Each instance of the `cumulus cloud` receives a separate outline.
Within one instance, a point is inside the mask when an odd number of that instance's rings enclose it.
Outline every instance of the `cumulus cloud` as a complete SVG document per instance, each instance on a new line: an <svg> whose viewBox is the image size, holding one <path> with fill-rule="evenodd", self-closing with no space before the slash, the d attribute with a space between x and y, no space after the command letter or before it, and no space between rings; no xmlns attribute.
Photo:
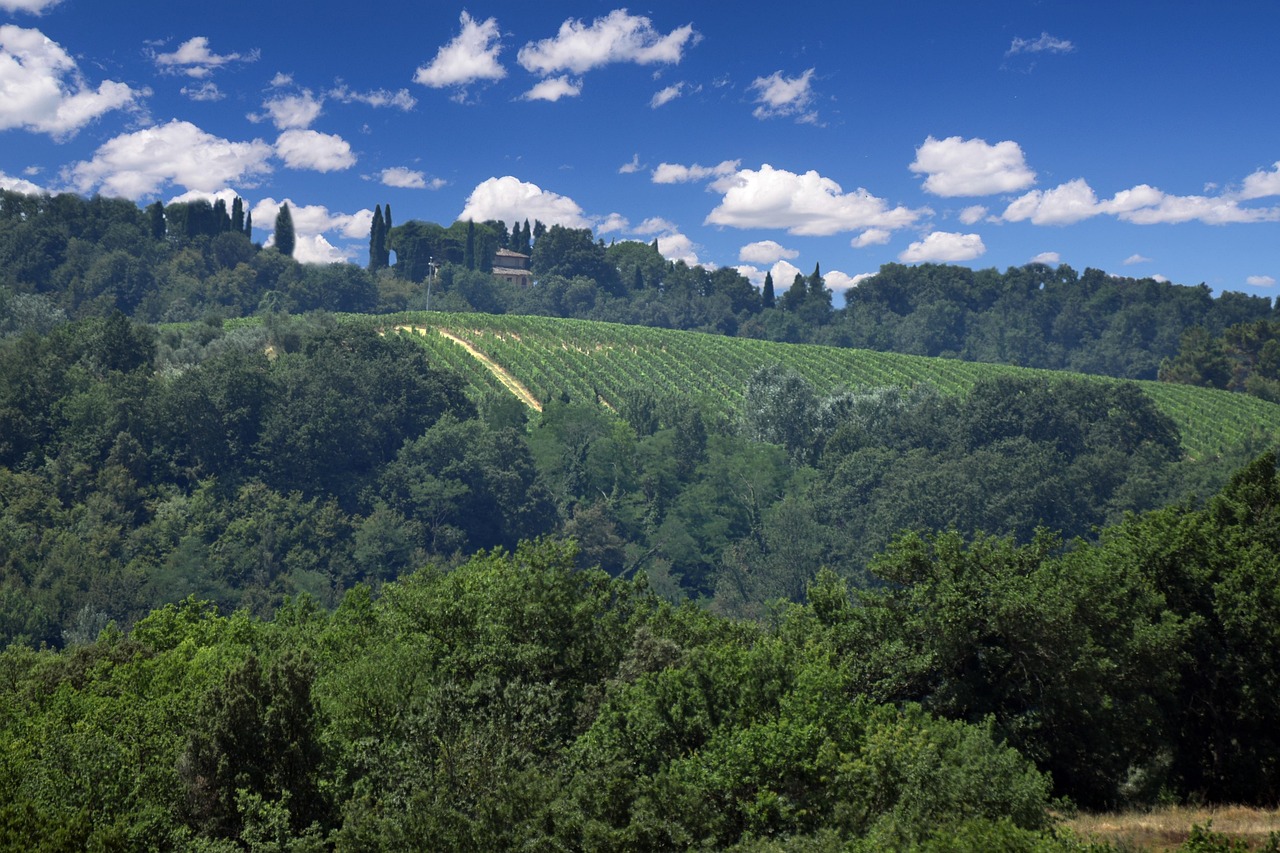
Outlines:
<svg viewBox="0 0 1280 853"><path fill-rule="evenodd" d="M14 192L32 195L36 195L43 194L46 190L34 183L25 179L10 176L0 170L0 188Z"/></svg>
<svg viewBox="0 0 1280 853"><path fill-rule="evenodd" d="M270 161L274 148L261 140L235 142L211 135L190 123L175 120L166 124L115 137L98 148L91 160L79 162L66 171L69 179L80 192L100 191L105 194L135 199L151 195L170 185L211 192L230 184L248 184L254 177L271 171Z"/></svg>
<svg viewBox="0 0 1280 853"><path fill-rule="evenodd" d="M461 30L458 36L440 48L430 64L419 67L414 76L414 82L436 89L455 88L459 90L456 99L465 99L466 86L479 81L495 81L506 77L506 71L497 59L502 49L500 31L496 18L491 17L479 23L464 10L460 15Z"/></svg>
<svg viewBox="0 0 1280 853"><path fill-rule="evenodd" d="M189 190L168 200L167 204L182 203L187 203L195 201L206 201L212 204L220 199L230 209L235 199L239 194L233 189L225 187L216 191Z"/></svg>
<svg viewBox="0 0 1280 853"><path fill-rule="evenodd" d="M379 89L362 92L351 89L339 81L337 85L326 92L325 96L344 104L359 103L376 108L392 107L407 112L413 110L418 101L405 89L400 89L394 92L384 89Z"/></svg>
<svg viewBox="0 0 1280 853"><path fill-rule="evenodd" d="M173 52L154 54L153 59L159 69L168 73L184 74L193 78L202 79L208 77L217 69L228 64L241 61L248 62L256 61L259 54L256 50L246 55L235 53L220 55L213 53L209 47L209 39L204 36L196 36L183 43Z"/></svg>
<svg viewBox="0 0 1280 853"><path fill-rule="evenodd" d="M723 177L734 174L740 166L741 160L726 160L715 166L702 166L696 163L689 166L662 162L652 173L652 183L667 184L690 182Z"/></svg>
<svg viewBox="0 0 1280 853"><path fill-rule="evenodd" d="M379 178L381 183L387 187L421 189L428 187L426 178L423 172L410 169L406 167L392 167L381 171Z"/></svg>
<svg viewBox="0 0 1280 853"><path fill-rule="evenodd" d="M1152 259L1136 253L1126 258L1123 262L1124 265L1129 265L1145 263L1150 263Z"/></svg>
<svg viewBox="0 0 1280 853"><path fill-rule="evenodd" d="M846 194L836 182L813 171L797 174L765 164L758 170L745 169L716 181L712 187L723 194L722 200L706 218L706 224L748 228L780 228L797 235L824 236L873 228L891 231L912 225L927 211L911 210L901 206L893 207L861 188Z"/></svg>
<svg viewBox="0 0 1280 853"><path fill-rule="evenodd" d="M928 175L923 185L925 191L944 197L988 195L1022 190L1035 182L1036 174L1026 164L1023 152L1016 142L1005 140L992 145L981 139L962 139L959 135L938 140L930 136L916 151L916 158L910 165L911 171Z"/></svg>
<svg viewBox="0 0 1280 853"><path fill-rule="evenodd" d="M527 44L518 52L517 61L528 71L546 76L566 71L581 74L598 67L615 63L656 64L676 64L681 61L685 49L697 43L700 37L690 24L680 27L665 35L654 29L648 17L630 15L625 9L617 9L587 25L580 20L571 18L562 23L556 36Z"/></svg>
<svg viewBox="0 0 1280 853"><path fill-rule="evenodd" d="M1245 200L1280 195L1280 162L1278 162L1269 170L1258 170L1246 177L1239 197Z"/></svg>
<svg viewBox="0 0 1280 853"><path fill-rule="evenodd" d="M307 88L296 94L282 94L267 99L263 104L265 114L252 114L247 117L254 122L269 120L280 130L307 128L321 115L323 108L323 97L317 97Z"/></svg>
<svg viewBox="0 0 1280 853"><path fill-rule="evenodd" d="M755 264L771 264L782 259L793 259L799 256L799 252L785 247L773 240L764 240L745 245L739 251L739 261Z"/></svg>
<svg viewBox="0 0 1280 853"><path fill-rule="evenodd" d="M697 246L689 237L678 231L669 231L657 236L658 251L667 261L683 261L690 266L702 265L697 253Z"/></svg>
<svg viewBox="0 0 1280 853"><path fill-rule="evenodd" d="M1240 205L1238 199L1230 196L1176 196L1166 194L1156 188L1143 184L1118 192L1110 200L1100 200L1085 179L1076 179L1050 190L1030 192L1014 200L1002 214L1006 221L1029 221L1038 225L1067 225L1100 215L1113 215L1123 220L1137 224L1155 224L1197 221L1209 224L1224 224L1280 220L1280 208L1247 208Z"/></svg>
<svg viewBox="0 0 1280 853"><path fill-rule="evenodd" d="M337 135L321 133L313 130L294 129L285 131L278 137L275 147L276 154L283 160L288 168L327 172L344 170L354 165L356 160L349 143Z"/></svg>
<svg viewBox="0 0 1280 853"><path fill-rule="evenodd" d="M958 217L962 224L969 225L975 224L987 216L988 212L988 208L982 205L974 205L963 208L959 213Z"/></svg>
<svg viewBox="0 0 1280 853"><path fill-rule="evenodd" d="M1039 37L1034 39L1015 37L1012 42L1010 47L1006 52L1006 56L1031 53L1050 53L1061 54L1073 52L1076 46L1070 41L1052 36L1045 31Z"/></svg>
<svg viewBox="0 0 1280 853"><path fill-rule="evenodd" d="M523 97L527 100L540 100L554 102L564 97L577 97L582 91L582 79L574 80L566 75L543 80L533 86Z"/></svg>
<svg viewBox="0 0 1280 853"><path fill-rule="evenodd" d="M549 225L556 224L572 228L587 228L592 224L583 214L581 207L570 198L545 190L534 184L522 181L512 176L490 178L480 183L471 193L457 219L483 221L492 219L501 221L540 220Z"/></svg>
<svg viewBox="0 0 1280 853"><path fill-rule="evenodd" d="M594 231L598 234L624 232L630 228L629 220L625 217L617 213L613 213L597 224Z"/></svg>
<svg viewBox="0 0 1280 853"><path fill-rule="evenodd" d="M93 89L84 79L72 57L59 45L37 30L5 25L0 27L0 131L17 128L48 134L59 139L72 136L88 123L108 112L129 106L149 94L148 90L136 90L122 83L106 80Z"/></svg>
<svg viewBox="0 0 1280 853"><path fill-rule="evenodd" d="M1047 251L1038 254L1032 257L1029 262L1032 263L1043 264L1053 266L1060 264L1061 258L1059 252Z"/></svg>
<svg viewBox="0 0 1280 853"><path fill-rule="evenodd" d="M1276 283L1276 279L1268 275L1251 275L1246 278L1246 284L1257 287L1273 287Z"/></svg>
<svg viewBox="0 0 1280 853"><path fill-rule="evenodd" d="M878 228L870 228L853 238L850 242L851 247L856 248L863 248L875 245L883 245L889 242L891 235L889 231Z"/></svg>
<svg viewBox="0 0 1280 853"><path fill-rule="evenodd" d="M815 95L811 84L815 69L811 67L797 77L786 77L780 70L768 76L756 78L749 88L755 92L757 106L752 115L759 119L794 116L800 123L816 123L818 114L810 108Z"/></svg>
<svg viewBox="0 0 1280 853"><path fill-rule="evenodd" d="M618 170L619 174L632 174L640 171L644 168L639 161L638 153L633 155L632 160L620 166Z"/></svg>
<svg viewBox="0 0 1280 853"><path fill-rule="evenodd" d="M58 4L62 0L0 0L0 9L10 12L26 12L39 15L45 10Z"/></svg>
<svg viewBox="0 0 1280 853"><path fill-rule="evenodd" d="M932 232L922 240L911 243L908 248L899 254L899 260L907 263L928 262L956 262L972 260L985 253L986 248L979 234L964 234L949 232Z"/></svg>
<svg viewBox="0 0 1280 853"><path fill-rule="evenodd" d="M842 294L856 287L863 281L875 275L869 272L856 274L852 276L837 270L824 272L823 277L826 287L833 292Z"/></svg>

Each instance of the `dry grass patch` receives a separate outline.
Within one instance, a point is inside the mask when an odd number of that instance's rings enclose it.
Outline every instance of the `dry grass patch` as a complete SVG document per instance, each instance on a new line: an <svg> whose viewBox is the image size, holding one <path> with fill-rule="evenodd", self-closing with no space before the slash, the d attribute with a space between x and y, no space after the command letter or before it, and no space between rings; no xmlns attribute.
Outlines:
<svg viewBox="0 0 1280 853"><path fill-rule="evenodd" d="M1232 806L1213 807L1172 807L1143 812L1079 815L1063 823L1082 839L1109 843L1121 850L1162 851L1175 851L1188 837L1194 825L1206 826L1210 823L1214 831L1245 842L1253 849L1262 848L1272 832L1280 833L1280 811Z"/></svg>

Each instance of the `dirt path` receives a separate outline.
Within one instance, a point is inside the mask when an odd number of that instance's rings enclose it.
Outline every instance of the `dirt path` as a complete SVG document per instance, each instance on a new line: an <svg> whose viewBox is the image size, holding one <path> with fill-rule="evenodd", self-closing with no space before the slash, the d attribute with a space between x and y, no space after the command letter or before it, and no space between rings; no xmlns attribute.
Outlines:
<svg viewBox="0 0 1280 853"><path fill-rule="evenodd" d="M437 329L439 334L457 344L479 361L509 390L527 406L539 412L542 412L542 405L527 389L504 368L466 341L443 329ZM422 333L426 334L426 329L420 329Z"/></svg>

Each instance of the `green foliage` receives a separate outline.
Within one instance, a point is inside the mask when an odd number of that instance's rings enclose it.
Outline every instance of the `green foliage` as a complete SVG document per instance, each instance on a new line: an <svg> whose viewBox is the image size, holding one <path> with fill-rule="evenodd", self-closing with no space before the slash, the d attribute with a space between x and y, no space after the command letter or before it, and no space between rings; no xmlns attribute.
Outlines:
<svg viewBox="0 0 1280 853"><path fill-rule="evenodd" d="M296 239L290 210L287 202L282 204L276 216L274 232L274 245L277 251L286 256L292 257L295 247Z"/></svg>

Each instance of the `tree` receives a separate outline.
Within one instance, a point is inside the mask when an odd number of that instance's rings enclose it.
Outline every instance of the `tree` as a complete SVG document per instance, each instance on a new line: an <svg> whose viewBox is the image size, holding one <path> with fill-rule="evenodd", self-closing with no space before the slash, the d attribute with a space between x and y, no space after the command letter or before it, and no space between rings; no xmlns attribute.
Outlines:
<svg viewBox="0 0 1280 853"><path fill-rule="evenodd" d="M376 206L371 226L368 269L372 272L387 266L389 258L386 247L387 243L387 230L380 206Z"/></svg>
<svg viewBox="0 0 1280 853"><path fill-rule="evenodd" d="M463 264L469 270L475 270L477 266L476 251L476 242L475 225L473 220L468 220L467 224L464 251Z"/></svg>
<svg viewBox="0 0 1280 853"><path fill-rule="evenodd" d="M231 230L241 233L245 232L245 214L244 201L241 197L236 196L233 201L231 216Z"/></svg>
<svg viewBox="0 0 1280 853"><path fill-rule="evenodd" d="M287 201L280 208L275 221L275 248L282 254L292 257L295 247L295 233L291 214Z"/></svg>
<svg viewBox="0 0 1280 853"><path fill-rule="evenodd" d="M771 272L767 272L763 286L762 301L763 308L774 308L776 302L774 281Z"/></svg>

